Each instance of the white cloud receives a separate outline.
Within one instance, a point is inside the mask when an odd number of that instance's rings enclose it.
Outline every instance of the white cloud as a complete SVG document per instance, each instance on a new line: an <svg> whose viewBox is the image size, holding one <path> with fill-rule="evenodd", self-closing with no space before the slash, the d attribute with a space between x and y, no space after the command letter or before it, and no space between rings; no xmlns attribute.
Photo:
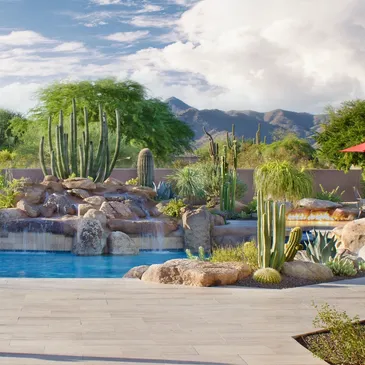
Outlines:
<svg viewBox="0 0 365 365"><path fill-rule="evenodd" d="M160 16L148 16L144 15L140 16L136 16L131 19L131 20L125 22L137 27L148 28L167 28L172 26L176 24L176 20L172 17Z"/></svg>
<svg viewBox="0 0 365 365"><path fill-rule="evenodd" d="M30 46L38 44L46 43L50 43L53 41L44 37L38 33L31 31L13 31L8 34L0 35L0 46Z"/></svg>
<svg viewBox="0 0 365 365"><path fill-rule="evenodd" d="M147 13L158 12L163 10L163 7L158 5L149 4L145 4L143 8L137 11L137 13Z"/></svg>
<svg viewBox="0 0 365 365"><path fill-rule="evenodd" d="M53 49L54 52L62 52L66 53L77 52L86 52L87 50L82 42L66 42L60 44L54 48Z"/></svg>
<svg viewBox="0 0 365 365"><path fill-rule="evenodd" d="M149 34L149 31L137 31L133 32L120 32L108 35L103 37L104 39L119 42L128 43L136 41L140 39L146 38Z"/></svg>
<svg viewBox="0 0 365 365"><path fill-rule="evenodd" d="M92 3L99 5L111 5L120 4L121 2L121 0L91 0Z"/></svg>

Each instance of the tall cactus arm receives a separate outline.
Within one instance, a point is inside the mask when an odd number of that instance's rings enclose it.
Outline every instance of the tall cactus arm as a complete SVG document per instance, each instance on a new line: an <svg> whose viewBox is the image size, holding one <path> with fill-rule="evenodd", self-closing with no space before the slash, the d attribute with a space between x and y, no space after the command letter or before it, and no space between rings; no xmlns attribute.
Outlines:
<svg viewBox="0 0 365 365"><path fill-rule="evenodd" d="M51 156L53 150L52 137L52 120L51 115L48 119L48 140L49 152Z"/></svg>
<svg viewBox="0 0 365 365"><path fill-rule="evenodd" d="M121 144L121 138L122 140L121 133L121 118L120 114L118 110L116 110L116 142L114 154L109 167L108 176L107 176L108 178L111 174L114 168L119 156Z"/></svg>
<svg viewBox="0 0 365 365"><path fill-rule="evenodd" d="M90 141L89 146L89 152L88 163L87 172L88 176L94 177L93 176L93 172L92 174L93 169L94 151L93 147L93 143L94 142Z"/></svg>
<svg viewBox="0 0 365 365"><path fill-rule="evenodd" d="M51 155L51 173L54 177L55 176L59 177L57 170L55 154L55 151L52 150Z"/></svg>
<svg viewBox="0 0 365 365"><path fill-rule="evenodd" d="M85 106L84 110L84 114L85 134L84 151L85 149L85 175L89 174L88 173L88 169L89 163L88 164L89 158L89 148L90 144L89 125L89 121L87 108Z"/></svg>
<svg viewBox="0 0 365 365"><path fill-rule="evenodd" d="M44 143L45 138L42 136L39 148L39 158L42 171L45 177L47 175L47 171L45 163Z"/></svg>

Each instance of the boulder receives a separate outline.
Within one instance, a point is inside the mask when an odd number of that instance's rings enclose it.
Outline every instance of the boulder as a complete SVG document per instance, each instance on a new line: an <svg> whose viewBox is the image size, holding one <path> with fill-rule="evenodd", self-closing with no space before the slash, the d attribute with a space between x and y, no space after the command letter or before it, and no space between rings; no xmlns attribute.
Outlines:
<svg viewBox="0 0 365 365"><path fill-rule="evenodd" d="M145 211L142 208L136 201L129 199L124 201L124 204L128 206L129 208L137 217L141 218L145 218L147 215Z"/></svg>
<svg viewBox="0 0 365 365"><path fill-rule="evenodd" d="M177 222L171 219L161 220L146 220L142 221L117 219L109 219L108 224L109 228L113 231L119 231L123 232L127 234L136 234L134 235L150 234L156 236L162 234L166 236L172 232L177 230L179 226Z"/></svg>
<svg viewBox="0 0 365 365"><path fill-rule="evenodd" d="M41 184L36 184L38 185L29 186L25 188L24 193L24 199L27 203L32 204L43 204L46 198L46 188L45 186Z"/></svg>
<svg viewBox="0 0 365 365"><path fill-rule="evenodd" d="M359 250L358 255L358 257L363 259L364 261L365 259L365 246L364 246Z"/></svg>
<svg viewBox="0 0 365 365"><path fill-rule="evenodd" d="M18 202L16 207L19 209L20 209L26 213L28 217L32 218L36 218L40 216L40 208L36 206L32 205L28 203L23 199Z"/></svg>
<svg viewBox="0 0 365 365"><path fill-rule="evenodd" d="M65 195L54 193L49 196L43 206L45 208L47 208L51 211L53 208L53 212L56 212L62 215L67 215L65 214L73 215L76 213L75 209L73 205Z"/></svg>
<svg viewBox="0 0 365 365"><path fill-rule="evenodd" d="M80 198L83 199L88 198L90 195L88 191L83 189L73 189L68 191L69 194Z"/></svg>
<svg viewBox="0 0 365 365"><path fill-rule="evenodd" d="M52 206L44 207L46 206L42 206L39 208L40 214L41 216L47 218L51 218L55 212L56 210L56 206Z"/></svg>
<svg viewBox="0 0 365 365"><path fill-rule="evenodd" d="M140 265L142 266L138 266L131 269L122 277L124 278L137 279L141 279L142 277L142 276L149 267L149 265Z"/></svg>
<svg viewBox="0 0 365 365"><path fill-rule="evenodd" d="M91 190L95 190L96 188L96 184L91 180L87 178L71 178L63 181L62 184L65 189L76 189Z"/></svg>
<svg viewBox="0 0 365 365"><path fill-rule="evenodd" d="M92 208L93 209L89 209L84 215L84 218L89 219L93 219L97 220L101 223L103 227L105 227L107 223L107 218L105 214L103 212Z"/></svg>
<svg viewBox="0 0 365 365"><path fill-rule="evenodd" d="M294 260L301 261L311 262L311 261L308 257L305 250L299 250L296 254L294 258Z"/></svg>
<svg viewBox="0 0 365 365"><path fill-rule="evenodd" d="M42 185L46 187L46 189L52 192L60 193L64 192L64 189L61 182L51 181L44 181L43 180Z"/></svg>
<svg viewBox="0 0 365 365"><path fill-rule="evenodd" d="M101 211L106 215L108 219L126 219L135 218L135 215L130 209L124 202L110 201L108 202L104 202L101 206L100 211Z"/></svg>
<svg viewBox="0 0 365 365"><path fill-rule="evenodd" d="M119 180L112 177L110 177L108 178L104 181L104 185L121 186L125 185Z"/></svg>
<svg viewBox="0 0 365 365"><path fill-rule="evenodd" d="M204 287L235 284L236 282L245 278L251 274L251 269L246 263L214 263L196 260L177 259L168 261L163 264L152 265L143 273L141 280L146 281L167 284L180 284L194 286Z"/></svg>
<svg viewBox="0 0 365 365"><path fill-rule="evenodd" d="M44 178L43 182L58 182L58 178L56 176L50 175L46 175Z"/></svg>
<svg viewBox="0 0 365 365"><path fill-rule="evenodd" d="M105 201L105 198L102 196L92 196L84 199L84 202L88 204L92 205L96 207L100 207Z"/></svg>
<svg viewBox="0 0 365 365"><path fill-rule="evenodd" d="M332 213L331 217L336 221L352 221L357 218L358 214L358 209L353 208L349 208L341 207L343 208L338 208Z"/></svg>
<svg viewBox="0 0 365 365"><path fill-rule="evenodd" d="M107 241L108 253L114 255L139 255L139 249L133 239L126 234L122 232L112 232L109 236Z"/></svg>
<svg viewBox="0 0 365 365"><path fill-rule="evenodd" d="M157 195L156 191L153 188L141 186L136 186L131 189L131 192L137 195L151 199L155 198Z"/></svg>
<svg viewBox="0 0 365 365"><path fill-rule="evenodd" d="M8 221L12 221L20 219L27 218L27 214L22 210L17 208L6 208L4 209L0 209L0 223L2 223Z"/></svg>
<svg viewBox="0 0 365 365"><path fill-rule="evenodd" d="M225 225L225 220L223 216L216 214L212 214L213 222L214 226L220 226Z"/></svg>
<svg viewBox="0 0 365 365"><path fill-rule="evenodd" d="M342 204L337 203L325 200L316 199L312 198L304 198L298 202L298 206L310 210L328 210L332 209L341 208Z"/></svg>
<svg viewBox="0 0 365 365"><path fill-rule="evenodd" d="M185 248L190 250L194 253L198 252L198 249L201 245L207 253L211 251L211 231L213 227L213 221L211 213L204 207L194 210L186 209L182 217L183 226L184 230Z"/></svg>
<svg viewBox="0 0 365 365"><path fill-rule="evenodd" d="M244 204L238 201L235 201L235 207L234 209L235 213L241 213L247 206Z"/></svg>
<svg viewBox="0 0 365 365"><path fill-rule="evenodd" d="M96 208L93 205L89 204L79 204L78 207L78 216L84 216L89 210L94 209Z"/></svg>
<svg viewBox="0 0 365 365"><path fill-rule="evenodd" d="M343 227L344 226L337 226L339 227L335 227L330 233L329 236L332 237L336 238L339 244L341 242Z"/></svg>
<svg viewBox="0 0 365 365"><path fill-rule="evenodd" d="M334 277L331 269L324 265L305 261L296 260L291 262L285 262L281 271L282 274L300 279L304 279L316 281L324 281L329 280Z"/></svg>
<svg viewBox="0 0 365 365"><path fill-rule="evenodd" d="M100 255L103 253L105 245L105 241L103 238L103 229L100 222L98 220L90 219L83 219L78 221L77 233L73 243L72 252L77 255L88 256Z"/></svg>
<svg viewBox="0 0 365 365"><path fill-rule="evenodd" d="M358 253L363 246L365 246L365 218L359 219L346 224L343 228L341 234L341 243L339 248L343 248L347 249L356 254Z"/></svg>

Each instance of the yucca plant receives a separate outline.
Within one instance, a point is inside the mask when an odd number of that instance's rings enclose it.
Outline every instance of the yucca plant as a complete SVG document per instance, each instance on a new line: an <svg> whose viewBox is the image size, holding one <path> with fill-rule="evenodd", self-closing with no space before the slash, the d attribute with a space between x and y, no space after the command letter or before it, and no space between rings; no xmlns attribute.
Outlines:
<svg viewBox="0 0 365 365"><path fill-rule="evenodd" d="M336 245L337 241L335 237L329 237L329 232L323 234L315 230L314 231L314 239L311 243L308 236L308 241L306 249L306 255L312 262L325 264L330 261L331 258L335 258L337 250L336 249Z"/></svg>
<svg viewBox="0 0 365 365"><path fill-rule="evenodd" d="M311 175L303 169L301 170L297 168L292 164L287 161L270 161L259 166L255 169L254 176L254 182L256 191L261 191L265 199L270 199L278 201L289 201L294 202L303 198L312 196L313 190L313 180Z"/></svg>
<svg viewBox="0 0 365 365"><path fill-rule="evenodd" d="M343 191L339 193L339 186L338 186L330 191L325 190L322 184L319 184L320 189L321 191L316 194L316 198L322 200L333 201L331 202L340 203L342 200L342 195L346 192L344 191Z"/></svg>

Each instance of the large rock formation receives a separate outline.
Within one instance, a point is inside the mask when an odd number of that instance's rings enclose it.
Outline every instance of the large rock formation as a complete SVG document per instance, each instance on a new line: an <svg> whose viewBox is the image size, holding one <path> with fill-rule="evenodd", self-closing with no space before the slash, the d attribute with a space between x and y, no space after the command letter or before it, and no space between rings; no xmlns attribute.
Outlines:
<svg viewBox="0 0 365 365"><path fill-rule="evenodd" d="M112 232L109 236L107 241L108 253L114 255L139 255L139 249L136 243L126 234L122 232Z"/></svg>
<svg viewBox="0 0 365 365"><path fill-rule="evenodd" d="M101 223L103 227L105 227L107 223L107 218L103 212L95 209L90 209L85 213L84 218L89 219L93 219L97 220Z"/></svg>
<svg viewBox="0 0 365 365"><path fill-rule="evenodd" d="M77 233L73 245L72 252L77 255L88 256L100 255L103 253L106 242L103 238L103 229L101 224L98 220L90 219L82 219L78 221Z"/></svg>
<svg viewBox="0 0 365 365"><path fill-rule="evenodd" d="M190 249L193 253L197 252L199 247L202 246L206 252L211 252L211 231L214 224L214 220L211 213L204 207L194 210L187 209L183 214L182 218L184 231L185 248Z"/></svg>
<svg viewBox="0 0 365 365"><path fill-rule="evenodd" d="M341 236L341 243L339 248L343 248L347 249L356 254L365 246L365 219L359 219L345 225L341 231L336 233Z"/></svg>
<svg viewBox="0 0 365 365"><path fill-rule="evenodd" d="M207 287L211 286L230 285L235 284L236 282L245 278L251 274L251 269L246 263L216 263L194 260L177 259L168 261L163 264L152 265L143 273L141 280L146 281L167 284L180 284L192 286Z"/></svg>
<svg viewBox="0 0 365 365"><path fill-rule="evenodd" d="M92 180L85 178L71 178L69 179L63 180L62 184L65 189L71 189L69 190L76 189L90 190L94 190L96 189L96 185Z"/></svg>
<svg viewBox="0 0 365 365"><path fill-rule="evenodd" d="M101 206L100 211L101 211L106 215L108 219L129 219L134 218L136 217L134 213L130 210L129 206L123 203L123 202L114 201L110 201L108 202L104 202Z"/></svg>
<svg viewBox="0 0 365 365"><path fill-rule="evenodd" d="M324 265L305 261L294 261L290 262L285 262L282 269L282 274L293 277L301 279L305 279L317 281L324 281L329 280L334 277L331 269Z"/></svg>
<svg viewBox="0 0 365 365"><path fill-rule="evenodd" d="M44 204L43 207L62 215L68 215L66 214L72 215L76 213L75 209L73 205L66 195L64 195L55 193L50 195Z"/></svg>

